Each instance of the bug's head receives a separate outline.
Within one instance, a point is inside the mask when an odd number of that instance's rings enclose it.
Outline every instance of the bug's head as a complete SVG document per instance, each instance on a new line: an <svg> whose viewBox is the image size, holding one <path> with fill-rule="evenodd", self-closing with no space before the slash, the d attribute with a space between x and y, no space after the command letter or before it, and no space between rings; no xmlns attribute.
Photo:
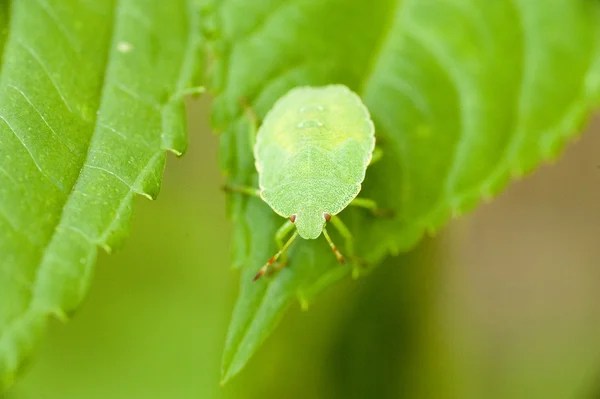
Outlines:
<svg viewBox="0 0 600 399"><path fill-rule="evenodd" d="M315 239L319 237L327 220L323 212L316 209L311 209L309 208L291 215L290 219L296 226L299 235L305 239Z"/></svg>

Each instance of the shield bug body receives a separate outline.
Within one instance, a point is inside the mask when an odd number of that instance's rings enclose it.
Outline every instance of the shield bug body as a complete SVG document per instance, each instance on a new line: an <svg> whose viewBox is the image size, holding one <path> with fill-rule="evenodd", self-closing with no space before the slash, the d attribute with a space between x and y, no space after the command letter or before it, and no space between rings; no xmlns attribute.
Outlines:
<svg viewBox="0 0 600 399"><path fill-rule="evenodd" d="M374 201L357 197L364 179L367 167L372 160L375 146L374 126L367 109L358 96L343 85L330 85L322 87L296 87L279 99L267 114L257 134L254 149L255 163L259 178L259 191L246 187L232 186L228 189L259 195L278 215L289 219L277 232L276 239L280 249L257 273L255 280L264 274L272 264L278 260L298 235L305 239L317 239L322 232L339 261L343 263L344 259L327 232L326 225L330 220L346 241L346 251L352 252L352 237L348 229L336 215L349 205L363 206L376 213L377 207ZM295 226L296 230L288 241L283 241Z"/></svg>

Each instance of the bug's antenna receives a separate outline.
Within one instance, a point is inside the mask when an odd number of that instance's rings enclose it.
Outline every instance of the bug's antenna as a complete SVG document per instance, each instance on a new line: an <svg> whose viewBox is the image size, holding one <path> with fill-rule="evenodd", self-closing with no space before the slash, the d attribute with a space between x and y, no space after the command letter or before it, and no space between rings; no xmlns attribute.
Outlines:
<svg viewBox="0 0 600 399"><path fill-rule="evenodd" d="M345 263L345 259L344 258L333 242L328 233L325 227L323 229L323 233L330 247L334 253L338 261L343 264Z"/></svg>
<svg viewBox="0 0 600 399"><path fill-rule="evenodd" d="M273 263L275 263L280 256L285 252L297 236L298 234L299 233L295 232L294 233L290 238L276 254L270 258L267 262L258 272L254 277L252 281L256 281L257 280L271 267Z"/></svg>

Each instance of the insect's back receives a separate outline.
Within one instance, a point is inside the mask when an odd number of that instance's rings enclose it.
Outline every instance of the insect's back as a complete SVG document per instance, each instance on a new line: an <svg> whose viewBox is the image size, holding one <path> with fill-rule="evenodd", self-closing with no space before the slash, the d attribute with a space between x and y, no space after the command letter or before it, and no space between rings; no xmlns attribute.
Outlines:
<svg viewBox="0 0 600 399"><path fill-rule="evenodd" d="M322 87L301 87L293 89L279 100L267 115L258 133L255 148L256 167L259 173L259 183L262 198L280 215L286 217L296 214L296 224L299 234L304 238L316 238L320 235L324 222L324 213L334 215L344 209L360 190L375 145L374 128L368 112L358 96L341 84Z"/></svg>

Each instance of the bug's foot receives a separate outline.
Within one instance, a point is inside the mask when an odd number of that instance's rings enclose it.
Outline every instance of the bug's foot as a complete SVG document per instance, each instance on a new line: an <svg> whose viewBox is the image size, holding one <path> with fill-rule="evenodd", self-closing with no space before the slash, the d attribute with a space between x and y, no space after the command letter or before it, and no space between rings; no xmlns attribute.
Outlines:
<svg viewBox="0 0 600 399"><path fill-rule="evenodd" d="M261 269L260 268L254 277L253 277L252 281L254 282L256 281L264 275L266 274L264 273L271 274L269 273L270 269L265 266L264 265Z"/></svg>
<svg viewBox="0 0 600 399"><path fill-rule="evenodd" d="M375 217L386 218L392 218L394 217L396 213L393 209L383 208L377 208L372 211L372 212Z"/></svg>
<svg viewBox="0 0 600 399"><path fill-rule="evenodd" d="M225 193L239 193L247 195L256 197L260 197L260 194L258 189L248 186L232 184L226 184L220 187Z"/></svg>
<svg viewBox="0 0 600 399"><path fill-rule="evenodd" d="M226 193L238 193L242 191L243 191L243 187L238 185L226 183L221 186L221 191L225 192Z"/></svg>
<svg viewBox="0 0 600 399"><path fill-rule="evenodd" d="M277 261L277 255L272 256L262 268L258 270L257 274L254 277L252 281L256 281L264 275L268 276L272 274L274 270L278 270L277 264L278 265L281 261Z"/></svg>
<svg viewBox="0 0 600 399"><path fill-rule="evenodd" d="M357 256L353 256L351 259L352 269L352 275L353 279L357 279L361 275L370 267L370 264L365 260L364 259Z"/></svg>
<svg viewBox="0 0 600 399"><path fill-rule="evenodd" d="M369 265L367 261L360 257L356 256L352 256L351 261L352 264L357 267L365 269L369 267Z"/></svg>
<svg viewBox="0 0 600 399"><path fill-rule="evenodd" d="M289 262L286 260L282 261L279 261L272 265L270 274L271 273L277 272L287 267Z"/></svg>
<svg viewBox="0 0 600 399"><path fill-rule="evenodd" d="M249 101L247 97L242 97L240 100L240 104L242 108L247 114L247 115L251 120L252 122L256 123L257 120L258 122L258 117Z"/></svg>
<svg viewBox="0 0 600 399"><path fill-rule="evenodd" d="M255 281L262 276L268 277L280 271L284 268L288 266L288 261L287 260L283 261L278 261L269 265L269 267L265 270L261 272L261 270L253 280L254 281Z"/></svg>

